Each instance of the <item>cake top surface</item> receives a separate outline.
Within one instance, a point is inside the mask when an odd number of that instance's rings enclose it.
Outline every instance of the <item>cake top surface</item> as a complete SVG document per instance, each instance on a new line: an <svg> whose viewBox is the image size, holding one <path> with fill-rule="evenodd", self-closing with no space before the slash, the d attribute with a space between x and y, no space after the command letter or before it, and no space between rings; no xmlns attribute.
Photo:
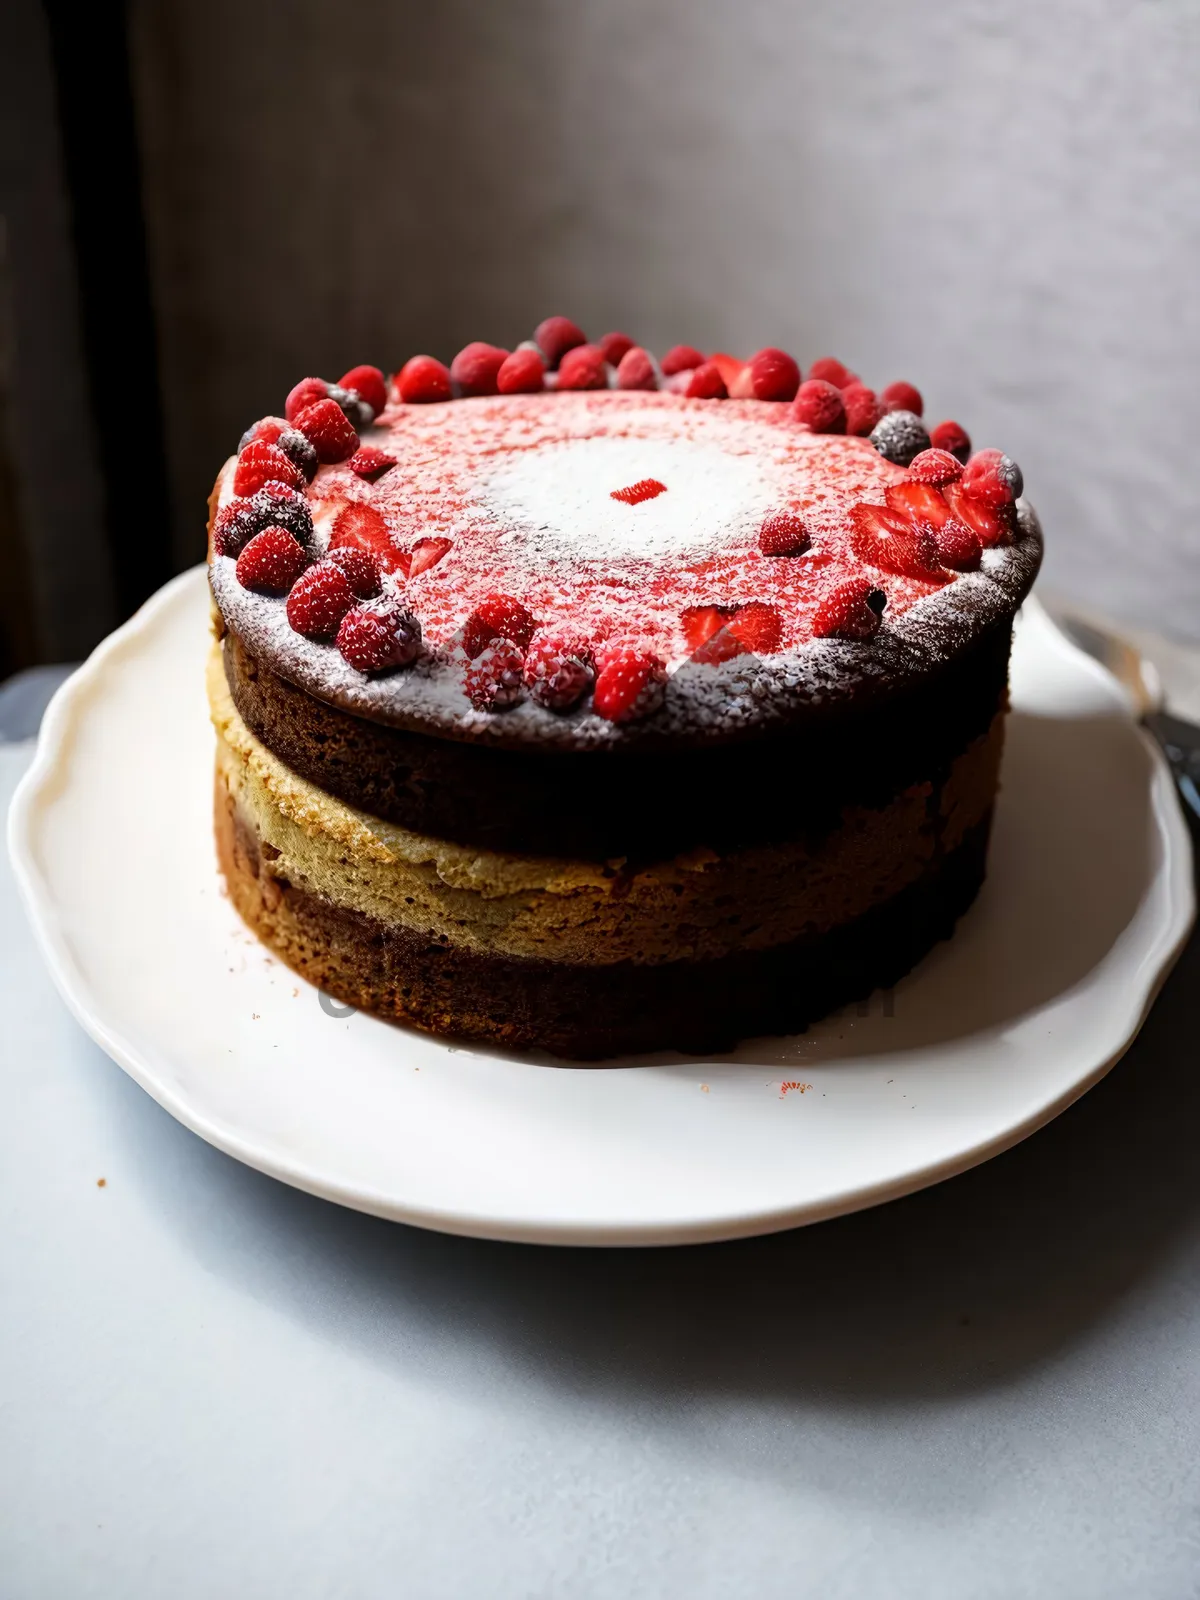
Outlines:
<svg viewBox="0 0 1200 1600"><path fill-rule="evenodd" d="M615 387L630 360L599 364L604 387L568 388L570 355L555 374L542 355L522 351L542 382L534 392L474 393L434 372L434 394L405 399L407 367L371 395L306 379L289 398L289 416L256 424L218 478L210 578L219 610L255 656L306 691L362 716L439 735L508 745L576 748L733 738L821 714L851 698L889 693L944 665L983 628L1011 614L1034 578L1042 547L1035 517L1016 508L1020 472L998 452L983 452L987 474L936 448L913 413L881 410L871 436L816 430L802 403L813 382L781 398L699 398L640 351L657 387ZM854 395L816 379L848 412ZM709 364L681 371L692 389Z"/></svg>

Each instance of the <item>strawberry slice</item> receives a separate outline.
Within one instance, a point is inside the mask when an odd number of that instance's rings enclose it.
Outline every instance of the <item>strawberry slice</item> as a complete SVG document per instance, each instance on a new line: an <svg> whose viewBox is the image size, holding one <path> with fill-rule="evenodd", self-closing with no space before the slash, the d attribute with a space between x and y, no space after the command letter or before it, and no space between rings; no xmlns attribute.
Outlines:
<svg viewBox="0 0 1200 1600"><path fill-rule="evenodd" d="M976 534L982 547L987 548L1010 542L1012 530L1012 519L1011 512L996 510L965 493L960 482L946 485L943 495L955 519L964 524Z"/></svg>
<svg viewBox="0 0 1200 1600"><path fill-rule="evenodd" d="M436 565L452 547L452 541L447 538L430 536L417 540L409 552L403 553L400 568L408 578L413 578Z"/></svg>
<svg viewBox="0 0 1200 1600"><path fill-rule="evenodd" d="M728 392L732 395L733 386L739 375L747 364L741 359L722 352L716 352L708 358L708 364L714 365L718 370Z"/></svg>
<svg viewBox="0 0 1200 1600"><path fill-rule="evenodd" d="M942 493L930 484L920 482L906 481L888 487L885 492L885 499L888 507L914 524L924 524L933 529L938 528L951 519L951 511Z"/></svg>
<svg viewBox="0 0 1200 1600"><path fill-rule="evenodd" d="M958 571L973 570L979 568L982 548L977 533L963 524L952 518L933 531L939 559L943 566Z"/></svg>
<svg viewBox="0 0 1200 1600"><path fill-rule="evenodd" d="M682 614L682 625L689 652L695 652L720 632L733 612L733 608L708 605L687 608Z"/></svg>
<svg viewBox="0 0 1200 1600"><path fill-rule="evenodd" d="M948 574L941 568L933 532L923 524L915 525L888 508L869 504L858 504L851 509L851 546L860 560L883 570L937 584L948 582Z"/></svg>
<svg viewBox="0 0 1200 1600"><path fill-rule="evenodd" d="M782 621L777 608L762 602L751 602L739 608L727 627L745 652L761 655L774 653L779 650L782 640Z"/></svg>
<svg viewBox="0 0 1200 1600"><path fill-rule="evenodd" d="M330 541L330 550L348 546L360 549L374 556L382 570L388 573L405 570L403 553L398 550L386 521L374 507L360 502L350 502L339 512L333 526Z"/></svg>

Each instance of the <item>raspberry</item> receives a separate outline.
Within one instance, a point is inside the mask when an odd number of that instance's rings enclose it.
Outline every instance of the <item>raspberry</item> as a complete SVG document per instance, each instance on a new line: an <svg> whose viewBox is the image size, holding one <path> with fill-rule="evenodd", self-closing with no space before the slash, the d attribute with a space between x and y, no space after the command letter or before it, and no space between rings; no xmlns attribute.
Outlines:
<svg viewBox="0 0 1200 1600"><path fill-rule="evenodd" d="M561 390L593 390L606 388L608 369L600 346L584 344L571 348L559 362L557 387Z"/></svg>
<svg viewBox="0 0 1200 1600"><path fill-rule="evenodd" d="M537 625L532 615L520 601L501 593L492 593L468 617L463 629L462 642L466 655L473 659L495 638L502 637L513 642L523 651L527 648Z"/></svg>
<svg viewBox="0 0 1200 1600"><path fill-rule="evenodd" d="M929 436L916 413L901 409L887 412L870 433L871 442L884 458L898 465L906 466L919 454L930 447Z"/></svg>
<svg viewBox="0 0 1200 1600"><path fill-rule="evenodd" d="M277 443L280 436L288 427L286 420L275 417L268 417L259 420L246 429L239 442L238 449L239 454L251 443L258 441L273 444Z"/></svg>
<svg viewBox="0 0 1200 1600"><path fill-rule="evenodd" d="M531 695L541 706L553 711L566 711L576 704L593 685L595 674L587 645L581 640L553 635L541 635L534 640L525 658L524 676Z"/></svg>
<svg viewBox="0 0 1200 1600"><path fill-rule="evenodd" d="M594 710L607 720L619 723L633 722L651 714L662 704L665 691L666 667L656 655L634 648L618 648L609 655L596 681L593 699Z"/></svg>
<svg viewBox="0 0 1200 1600"><path fill-rule="evenodd" d="M815 433L844 433L846 425L846 410L841 391L825 380L811 378L800 385L793 401L790 414L793 421L806 425Z"/></svg>
<svg viewBox="0 0 1200 1600"><path fill-rule="evenodd" d="M308 554L313 552L315 536L311 512L306 499L281 483L269 482L251 498L231 500L218 515L213 526L213 546L216 554L236 557L254 535L269 526L276 525L285 528Z"/></svg>
<svg viewBox="0 0 1200 1600"><path fill-rule="evenodd" d="M579 327L566 317L552 316L539 323L534 333L534 341L551 369L557 368L566 352L586 343L586 336Z"/></svg>
<svg viewBox="0 0 1200 1600"><path fill-rule="evenodd" d="M386 472L396 465L396 458L374 447L366 446L359 449L350 459L348 465L355 474L366 481L373 483Z"/></svg>
<svg viewBox="0 0 1200 1600"><path fill-rule="evenodd" d="M452 390L450 373L443 363L428 355L417 355L407 361L397 374L395 380L401 401L407 404L434 403L451 400Z"/></svg>
<svg viewBox="0 0 1200 1600"><path fill-rule="evenodd" d="M240 453L234 473L233 489L236 496L250 496L269 481L279 482L290 488L302 491L307 483L304 476L281 449L274 445L259 441L249 445Z"/></svg>
<svg viewBox="0 0 1200 1600"><path fill-rule="evenodd" d="M236 561L235 576L242 587L266 593L283 594L288 592L308 564L307 557L293 536L283 527L268 526L249 540Z"/></svg>
<svg viewBox="0 0 1200 1600"><path fill-rule="evenodd" d="M327 398L337 404L352 427L359 433L374 424L375 411L355 391L347 389L339 385L329 385Z"/></svg>
<svg viewBox="0 0 1200 1600"><path fill-rule="evenodd" d="M524 656L520 646L500 636L466 664L464 672L464 688L473 705L479 710L501 710L510 708L519 702L524 693Z"/></svg>
<svg viewBox="0 0 1200 1600"><path fill-rule="evenodd" d="M493 395L497 393L497 377L500 369L508 358L509 352L493 345L476 341L468 344L456 355L450 366L450 377L460 393L465 397Z"/></svg>
<svg viewBox="0 0 1200 1600"><path fill-rule="evenodd" d="M546 365L538 351L525 348L515 351L505 359L497 374L497 389L500 394L510 394L540 392L544 387Z"/></svg>
<svg viewBox="0 0 1200 1600"><path fill-rule="evenodd" d="M335 519L329 541L329 556L342 549L359 550L373 557L381 570L390 572L403 568L403 559L392 538L388 524L377 509L361 502L351 502L343 507Z"/></svg>
<svg viewBox="0 0 1200 1600"><path fill-rule="evenodd" d="M387 385L384 375L379 368L362 364L351 369L339 379L339 387L353 391L378 415L383 411L387 403Z"/></svg>
<svg viewBox="0 0 1200 1600"><path fill-rule="evenodd" d="M404 555L402 568L407 578L415 578L438 563L452 547L452 540L442 537L425 537L416 541L411 550Z"/></svg>
<svg viewBox="0 0 1200 1600"><path fill-rule="evenodd" d="M329 386L325 380L314 377L309 377L302 380L289 392L285 404L285 416L288 424L294 424L301 411L327 397Z"/></svg>
<svg viewBox="0 0 1200 1600"><path fill-rule="evenodd" d="M1011 507L995 509L965 493L962 481L945 486L944 496L955 519L963 523L977 535L982 546L988 548L1009 542L1014 521Z"/></svg>
<svg viewBox="0 0 1200 1600"><path fill-rule="evenodd" d="M947 576L941 569L933 533L925 524L913 525L897 513L885 507L860 503L851 509L851 545L858 558L883 570L929 582L945 582Z"/></svg>
<svg viewBox="0 0 1200 1600"><path fill-rule="evenodd" d="M684 392L687 398L707 400L725 399L728 395L725 382L717 365L713 362L707 362L691 370Z"/></svg>
<svg viewBox="0 0 1200 1600"><path fill-rule="evenodd" d="M815 638L838 637L854 640L869 640L880 628L882 610L886 607L886 596L867 579L858 577L839 584L824 595L813 616L812 629Z"/></svg>
<svg viewBox="0 0 1200 1600"><path fill-rule="evenodd" d="M963 466L952 454L942 449L932 448L918 454L910 464L909 474L912 481L941 487L962 477Z"/></svg>
<svg viewBox="0 0 1200 1600"><path fill-rule="evenodd" d="M292 588L287 601L287 620L295 631L314 641L328 641L334 638L345 615L355 604L355 595L345 575L332 560L322 560L303 573Z"/></svg>
<svg viewBox="0 0 1200 1600"><path fill-rule="evenodd" d="M874 392L861 383L852 383L841 392L846 414L846 434L864 437L870 435L885 414L885 408Z"/></svg>
<svg viewBox="0 0 1200 1600"><path fill-rule="evenodd" d="M619 365L624 356L635 347L634 341L624 334L619 332L612 332L603 336L599 342L600 347L604 353L606 360L615 367Z"/></svg>
<svg viewBox="0 0 1200 1600"><path fill-rule="evenodd" d="M800 517L792 513L781 512L769 515L762 524L759 537L759 547L763 554L770 556L796 556L808 549L811 543L810 534Z"/></svg>
<svg viewBox="0 0 1200 1600"><path fill-rule="evenodd" d="M799 366L790 355L779 349L769 347L761 350L751 357L749 364L751 381L754 398L763 401L789 401L794 398L800 385L801 374Z"/></svg>
<svg viewBox="0 0 1200 1600"><path fill-rule="evenodd" d="M409 665L420 653L421 631L418 620L393 598L387 598L347 611L337 630L336 645L345 660L363 674L378 674Z"/></svg>
<svg viewBox="0 0 1200 1600"><path fill-rule="evenodd" d="M728 630L743 652L759 655L771 654L779 650L782 640L782 621L777 608L762 602L750 602L739 608L727 625Z"/></svg>
<svg viewBox="0 0 1200 1600"><path fill-rule="evenodd" d="M832 357L822 357L810 364L809 379L819 379L831 383L840 390L858 381L844 364Z"/></svg>
<svg viewBox="0 0 1200 1600"><path fill-rule="evenodd" d="M374 554L353 544L346 544L330 549L328 556L342 571L356 596L364 601L379 596L381 585L381 570L379 561Z"/></svg>
<svg viewBox="0 0 1200 1600"><path fill-rule="evenodd" d="M617 388L627 390L657 390L658 380L653 361L644 349L634 346L627 350L621 358L617 367Z"/></svg>
<svg viewBox="0 0 1200 1600"><path fill-rule="evenodd" d="M692 347L684 345L673 346L663 357L660 364L663 375L668 377L687 370L693 370L705 363L705 358L701 352Z"/></svg>
<svg viewBox="0 0 1200 1600"><path fill-rule="evenodd" d="M986 449L977 452L969 458L962 476L962 487L965 494L996 511L1012 506L1023 491L1023 476L1017 463L997 449Z"/></svg>
<svg viewBox="0 0 1200 1600"><path fill-rule="evenodd" d="M970 454L971 448L970 437L958 423L951 420L947 420L940 423L932 430L931 439L933 446L946 451L965 464Z"/></svg>
<svg viewBox="0 0 1200 1600"><path fill-rule="evenodd" d="M934 538L939 560L944 567L960 571L977 569L980 563L982 546L978 535L971 529L955 519L951 518L934 530Z"/></svg>
<svg viewBox="0 0 1200 1600"><path fill-rule="evenodd" d="M903 381L898 381L887 386L882 392L880 397L887 411L908 411L919 417L923 415L923 398L918 390L912 385Z"/></svg>
<svg viewBox="0 0 1200 1600"><path fill-rule="evenodd" d="M332 464L346 460L354 454L358 447L358 435L337 402L327 397L301 411L295 419L296 426L312 445L321 463Z"/></svg>

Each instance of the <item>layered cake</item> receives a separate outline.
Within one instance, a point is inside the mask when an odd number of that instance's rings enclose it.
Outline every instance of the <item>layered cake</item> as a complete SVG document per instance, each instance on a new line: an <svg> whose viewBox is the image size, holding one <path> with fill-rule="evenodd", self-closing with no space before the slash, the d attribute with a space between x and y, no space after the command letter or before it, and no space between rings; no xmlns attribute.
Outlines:
<svg viewBox="0 0 1200 1600"><path fill-rule="evenodd" d="M658 359L617 333L594 345L567 319L551 318L514 351L472 343L449 365L417 355L389 379L371 366L297 384L280 415L253 424L219 475L210 504L210 575L217 627L208 688L217 737L216 832L220 865L239 913L281 959L339 1000L432 1032L589 1061L662 1048L712 1052L751 1035L792 1031L902 975L953 928L982 883L1003 738L1012 620L1039 567L1043 542L1014 461L996 449L975 450L957 422L926 426L921 395L905 382L876 393L831 358L802 373L789 354L768 348L745 360L679 347Z"/></svg>

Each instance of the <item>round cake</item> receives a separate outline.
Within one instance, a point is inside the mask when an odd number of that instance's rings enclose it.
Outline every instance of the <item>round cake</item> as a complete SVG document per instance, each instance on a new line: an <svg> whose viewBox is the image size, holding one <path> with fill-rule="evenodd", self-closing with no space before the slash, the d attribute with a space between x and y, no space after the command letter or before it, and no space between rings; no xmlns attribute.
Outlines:
<svg viewBox="0 0 1200 1600"><path fill-rule="evenodd" d="M926 428L920 394L905 382L876 394L832 358L801 371L778 349L740 360L679 347L658 360L617 333L594 345L564 318L550 318L516 351L473 343L450 365L415 356L389 381L374 367L297 384L280 415L252 425L217 480L210 508L210 576L218 628L208 687L217 738L216 826L219 860L234 903L258 936L295 969L344 1002L438 1033L589 1061L664 1048L711 1052L751 1035L791 1031L904 975L955 923L981 885L1001 755L1012 620L1040 565L1042 538L1015 463L996 449L976 451L957 422Z"/></svg>

